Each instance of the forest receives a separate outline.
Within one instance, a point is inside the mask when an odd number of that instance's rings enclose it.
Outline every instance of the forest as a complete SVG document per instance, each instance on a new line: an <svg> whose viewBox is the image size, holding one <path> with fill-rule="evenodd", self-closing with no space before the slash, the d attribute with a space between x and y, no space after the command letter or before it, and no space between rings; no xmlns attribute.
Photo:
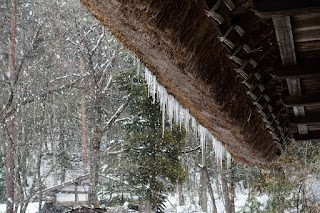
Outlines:
<svg viewBox="0 0 320 213"><path fill-rule="evenodd" d="M41 212L46 200L45 190L89 173L88 204L94 206L115 207L140 205L148 212L224 212L228 213L263 212L320 212L320 175L319 141L297 142L293 141L288 149L276 163L265 165L247 165L233 160L230 156L214 138L210 138L196 121L180 118L190 116L162 87L157 84L145 65L122 45L76 0L0 0L0 7L0 91L0 212L30 212L27 207L34 203L39 203L33 212ZM164 107L163 98L171 100L169 110ZM100 176L107 177L109 181L99 182Z"/></svg>

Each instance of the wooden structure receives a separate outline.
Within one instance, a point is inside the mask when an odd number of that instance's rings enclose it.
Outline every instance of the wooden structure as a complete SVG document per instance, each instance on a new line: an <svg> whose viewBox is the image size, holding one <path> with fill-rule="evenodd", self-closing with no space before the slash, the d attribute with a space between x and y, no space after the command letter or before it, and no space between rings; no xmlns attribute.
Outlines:
<svg viewBox="0 0 320 213"><path fill-rule="evenodd" d="M48 188L44 190L43 189L43 194L46 198L46 202L51 203L53 203L53 206L57 207L62 206L71 206L88 205L88 197L90 182L90 174L85 174L87 175L80 176L72 180L59 185ZM111 180L108 178L103 176L99 176L98 179L99 183L105 183Z"/></svg>
<svg viewBox="0 0 320 213"><path fill-rule="evenodd" d="M103 208L92 208L84 206L80 206L82 207L79 207L72 209L68 211L65 211L65 213L102 213L107 212L107 209Z"/></svg>
<svg viewBox="0 0 320 213"><path fill-rule="evenodd" d="M283 103L287 108L292 110L289 116L289 124L292 128L297 130L294 134L295 140L311 140L320 138L320 65L320 2L315 0L295 1L277 1L270 5L267 1L257 0L255 5L258 13L261 17L272 18L279 46L283 66L275 73L278 79L287 81L288 93L283 93Z"/></svg>
<svg viewBox="0 0 320 213"><path fill-rule="evenodd" d="M145 63L157 79L178 102L184 107L225 146L235 159L247 163L268 163L277 160L293 139L304 140L320 138L319 77L318 65L320 56L320 17L319 8L320 0L280 0L276 1L258 0L204 0L200 1L188 0L179 1L167 0L160 1L146 0L81 0L91 13L105 25L116 37Z"/></svg>

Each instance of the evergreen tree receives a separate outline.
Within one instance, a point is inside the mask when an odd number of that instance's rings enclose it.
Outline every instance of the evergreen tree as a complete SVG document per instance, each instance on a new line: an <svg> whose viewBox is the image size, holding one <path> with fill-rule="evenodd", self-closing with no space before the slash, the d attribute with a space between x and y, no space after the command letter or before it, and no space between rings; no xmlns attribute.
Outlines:
<svg viewBox="0 0 320 213"><path fill-rule="evenodd" d="M182 182L185 178L185 174L180 161L180 156L185 144L185 130L179 127L170 127L167 123L163 128L162 123L162 116L159 104L153 103L152 99L147 96L147 86L142 76L135 75L135 69L129 72L121 74L120 86L122 90L127 92L131 101L128 107L130 113L133 117L132 121L128 123L124 127L128 134L125 138L126 144L126 153L124 157L127 159L129 165L127 168L127 181L134 187L134 191L138 194L140 199L149 204L149 211L157 210L158 212L162 211L167 192L173 189L174 185Z"/></svg>

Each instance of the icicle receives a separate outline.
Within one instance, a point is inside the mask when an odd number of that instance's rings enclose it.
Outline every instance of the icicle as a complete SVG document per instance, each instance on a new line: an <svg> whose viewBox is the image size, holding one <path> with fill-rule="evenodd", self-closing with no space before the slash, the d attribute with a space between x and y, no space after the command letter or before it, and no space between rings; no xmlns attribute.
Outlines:
<svg viewBox="0 0 320 213"><path fill-rule="evenodd" d="M206 158L205 160L206 154L206 130L202 125L198 125L198 133L200 138L200 142L202 157L202 165L205 166L206 162Z"/></svg>
<svg viewBox="0 0 320 213"><path fill-rule="evenodd" d="M137 74L139 80L140 70L140 61L141 60L137 59Z"/></svg>
<svg viewBox="0 0 320 213"><path fill-rule="evenodd" d="M231 167L231 162L232 158L230 153L228 152L226 153L227 161L227 168L230 169Z"/></svg>
<svg viewBox="0 0 320 213"><path fill-rule="evenodd" d="M171 128L172 127L173 113L173 104L174 100L173 96L169 95L168 98L167 109L168 117L170 124Z"/></svg>
<svg viewBox="0 0 320 213"><path fill-rule="evenodd" d="M155 104L156 89L156 83L157 85L156 78L155 76L152 76L152 92L153 104Z"/></svg>
<svg viewBox="0 0 320 213"><path fill-rule="evenodd" d="M166 104L162 103L162 128L163 132L162 133L162 137L164 137L165 127L165 105Z"/></svg>
<svg viewBox="0 0 320 213"><path fill-rule="evenodd" d="M176 101L172 95L168 94L165 88L156 81L156 77L145 67L145 78L148 85L148 96L153 98L153 104L156 100L160 104L160 108L162 112L163 136L165 131L164 127L166 117L166 113L171 127L173 124L183 126L188 133L190 131L190 127L198 140L199 137L202 154L202 164L205 164L206 149L206 145L208 141L208 138L210 138L212 142L212 146L215 153L216 162L221 164L222 159L226 156L227 160L227 166L231 165L231 155L226 151L221 142L217 141L206 128L199 124L197 124L196 119L190 114L188 109L184 108Z"/></svg>

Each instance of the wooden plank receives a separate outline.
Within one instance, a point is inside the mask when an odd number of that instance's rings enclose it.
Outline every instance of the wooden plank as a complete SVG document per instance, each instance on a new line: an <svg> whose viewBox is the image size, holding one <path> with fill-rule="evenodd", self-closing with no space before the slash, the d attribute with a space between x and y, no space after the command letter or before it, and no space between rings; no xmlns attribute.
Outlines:
<svg viewBox="0 0 320 213"><path fill-rule="evenodd" d="M320 1L318 0L278 0L274 1L266 0L254 0L254 9L257 15L264 18L270 18L276 16L282 17L285 16L292 16L302 14L307 14L316 13L320 12Z"/></svg>
<svg viewBox="0 0 320 213"><path fill-rule="evenodd" d="M289 119L290 125L295 126L299 125L300 124L312 125L316 125L320 124L320 112L314 112L312 113L306 113L305 117L290 117Z"/></svg>
<svg viewBox="0 0 320 213"><path fill-rule="evenodd" d="M294 139L298 141L302 141L313 140L320 139L320 131L309 131L307 135L294 134Z"/></svg>
<svg viewBox="0 0 320 213"><path fill-rule="evenodd" d="M286 16L284 17L274 17L272 18L276 34L278 44L283 65L286 66L298 64L297 63L294 44L292 31L290 17ZM290 95L296 96L300 96L301 92L300 79L286 79L289 92ZM305 116L305 111L303 106L292 106L295 116ZM299 134L308 134L307 125L298 125L297 127Z"/></svg>
<svg viewBox="0 0 320 213"><path fill-rule="evenodd" d="M279 48L282 61L283 66L293 65L297 63L296 58L295 49L292 31L290 17L275 17L273 19L272 18L275 30Z"/></svg>
<svg viewBox="0 0 320 213"><path fill-rule="evenodd" d="M301 28L295 29L293 30L294 36L294 41L297 42L306 42L319 41L320 39L320 25L318 26L317 26L306 28Z"/></svg>
<svg viewBox="0 0 320 213"><path fill-rule="evenodd" d="M313 131L320 131L320 124L311 124L313 125L308 125L308 130Z"/></svg>
<svg viewBox="0 0 320 213"><path fill-rule="evenodd" d="M299 78L316 77L320 77L320 63L314 63L312 64L303 64L293 65L285 67L278 68L278 70L273 74L279 79L295 79Z"/></svg>
<svg viewBox="0 0 320 213"><path fill-rule="evenodd" d="M61 191L57 191L56 193L69 194L88 194L88 191L82 191L76 190L78 191L69 190L71 191L67 190L59 190Z"/></svg>
<svg viewBox="0 0 320 213"><path fill-rule="evenodd" d="M88 201L57 201L55 204L56 207L61 206L77 206L84 205L88 205Z"/></svg>
<svg viewBox="0 0 320 213"><path fill-rule="evenodd" d="M299 106L320 106L320 93L318 92L316 93L312 93L306 94L302 96L292 96L288 95L283 98L283 104L288 107ZM297 117L299 117L298 115Z"/></svg>
<svg viewBox="0 0 320 213"><path fill-rule="evenodd" d="M296 30L303 29L313 28L316 26L320 26L320 13L315 13L317 14L305 14L291 17L291 22L293 30L294 29L298 29Z"/></svg>
<svg viewBox="0 0 320 213"><path fill-rule="evenodd" d="M312 42L307 42L297 43L296 46L297 51L302 52L307 52L312 51L320 53L320 41L310 41Z"/></svg>

